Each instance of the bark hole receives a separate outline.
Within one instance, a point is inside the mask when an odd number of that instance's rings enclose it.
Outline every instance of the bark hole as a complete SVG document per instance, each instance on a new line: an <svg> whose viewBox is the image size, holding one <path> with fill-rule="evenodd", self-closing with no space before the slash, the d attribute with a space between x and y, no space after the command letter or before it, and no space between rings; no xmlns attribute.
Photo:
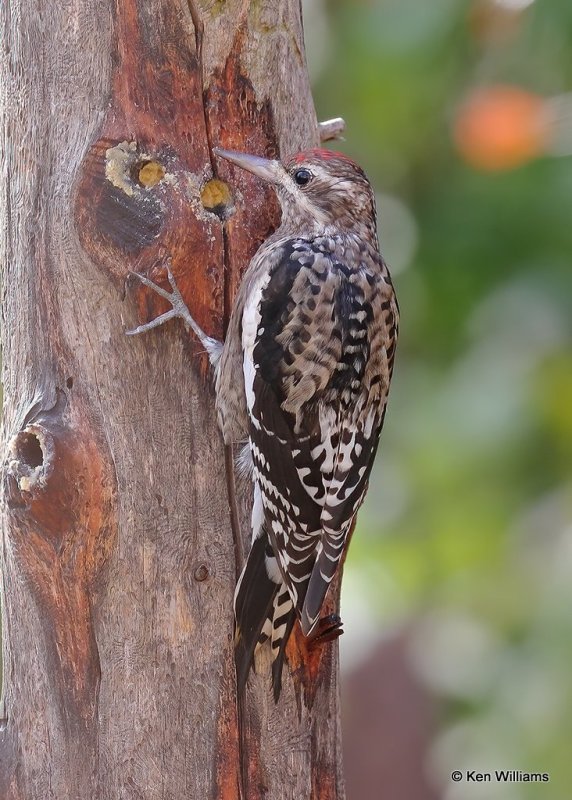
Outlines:
<svg viewBox="0 0 572 800"><path fill-rule="evenodd" d="M224 221L233 213L234 209L232 195L228 184L217 178L213 178L203 185L200 195L202 204L204 208Z"/></svg>
<svg viewBox="0 0 572 800"><path fill-rule="evenodd" d="M131 177L134 182L145 188L151 188L158 184L165 176L165 169L158 161L152 160L143 160L134 164L131 171Z"/></svg>
<svg viewBox="0 0 572 800"><path fill-rule="evenodd" d="M31 492L37 488L44 486L54 456L54 443L52 437L45 428L37 425L29 425L11 440L9 451L10 455L8 469L10 475L16 482L18 493Z"/></svg>
<svg viewBox="0 0 572 800"><path fill-rule="evenodd" d="M19 461L32 469L43 466L44 455L39 438L35 433L27 432L23 432L16 438L16 455Z"/></svg>

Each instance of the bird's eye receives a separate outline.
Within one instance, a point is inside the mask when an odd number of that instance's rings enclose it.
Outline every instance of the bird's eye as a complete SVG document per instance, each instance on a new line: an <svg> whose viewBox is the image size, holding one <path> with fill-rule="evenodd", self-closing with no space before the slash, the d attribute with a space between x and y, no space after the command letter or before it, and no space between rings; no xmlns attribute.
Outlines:
<svg viewBox="0 0 572 800"><path fill-rule="evenodd" d="M312 174L309 170L305 169L299 169L295 171L294 176L295 183L300 186L304 186L308 184L312 178Z"/></svg>

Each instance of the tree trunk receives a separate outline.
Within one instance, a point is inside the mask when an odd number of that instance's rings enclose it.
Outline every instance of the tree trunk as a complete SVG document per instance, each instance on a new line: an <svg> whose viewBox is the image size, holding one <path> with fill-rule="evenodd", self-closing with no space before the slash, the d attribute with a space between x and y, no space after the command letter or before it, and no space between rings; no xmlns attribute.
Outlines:
<svg viewBox="0 0 572 800"><path fill-rule="evenodd" d="M338 714L337 651L334 645L307 652L297 633L288 649L290 668L278 706L272 701L267 653L262 653L244 699L237 703L232 645L234 585L248 546L251 486L234 479L231 453L224 450L213 410L214 398L206 357L179 321L136 338L123 332L166 309L149 291L125 279L133 269L164 282L167 259L194 316L210 335L222 338L240 276L259 244L277 224L278 208L273 193L251 176L214 163L212 145L270 155L316 146L318 133L305 64L299 0L73 0L5 0L1 5L2 216L4 417L2 588L4 688L0 749L1 800L105 800L343 798Z"/></svg>

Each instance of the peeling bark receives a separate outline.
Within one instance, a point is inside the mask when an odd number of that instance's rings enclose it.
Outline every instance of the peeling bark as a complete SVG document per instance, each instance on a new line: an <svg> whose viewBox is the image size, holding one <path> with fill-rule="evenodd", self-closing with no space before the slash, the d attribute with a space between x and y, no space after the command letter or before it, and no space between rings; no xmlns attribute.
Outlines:
<svg viewBox="0 0 572 800"><path fill-rule="evenodd" d="M284 154L318 144L318 131L307 78L299 0L120 0L77 0L51 4L28 0L0 4L0 110L2 117L1 239L4 414L2 582L4 719L0 727L0 798L7 800L218 798L223 800L342 799L336 646L308 651L297 634L288 647L291 669L278 707L271 697L268 657L263 651L242 702L237 702L232 651L232 600L236 577L247 549L250 485L236 480L216 426L207 358L178 321L133 340L123 332L165 310L159 297L126 279L134 269L164 283L167 258L191 312L210 335L222 337L242 273L259 244L278 223L278 206L271 190L225 163L217 174L213 145L267 155Z"/></svg>

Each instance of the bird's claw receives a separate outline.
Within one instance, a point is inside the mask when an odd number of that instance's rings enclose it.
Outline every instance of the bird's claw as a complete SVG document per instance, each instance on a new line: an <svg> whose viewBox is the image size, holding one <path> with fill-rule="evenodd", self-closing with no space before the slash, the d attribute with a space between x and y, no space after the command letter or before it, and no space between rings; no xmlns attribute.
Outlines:
<svg viewBox="0 0 572 800"><path fill-rule="evenodd" d="M168 280L172 291L170 292L160 286L143 274L136 272L130 272L128 277L135 277L144 285L166 300L171 305L171 309L149 322L130 330L126 331L126 335L137 335L157 327L174 318L180 317L189 325L192 318L175 281L170 267L167 263L166 268Z"/></svg>
<svg viewBox="0 0 572 800"><path fill-rule="evenodd" d="M144 285L166 300L172 306L169 310L147 323L140 325L134 329L126 331L127 335L136 335L153 329L174 318L181 318L187 327L195 333L207 352L212 365L216 364L222 351L222 343L206 334L193 318L183 298L172 273L169 263L166 263L166 270L169 283L172 291L170 292L155 283L145 276L137 272L131 272L129 276L134 276Z"/></svg>
<svg viewBox="0 0 572 800"><path fill-rule="evenodd" d="M310 646L322 645L327 642L333 641L343 634L342 621L338 614L332 613L320 619L314 631L310 637Z"/></svg>

